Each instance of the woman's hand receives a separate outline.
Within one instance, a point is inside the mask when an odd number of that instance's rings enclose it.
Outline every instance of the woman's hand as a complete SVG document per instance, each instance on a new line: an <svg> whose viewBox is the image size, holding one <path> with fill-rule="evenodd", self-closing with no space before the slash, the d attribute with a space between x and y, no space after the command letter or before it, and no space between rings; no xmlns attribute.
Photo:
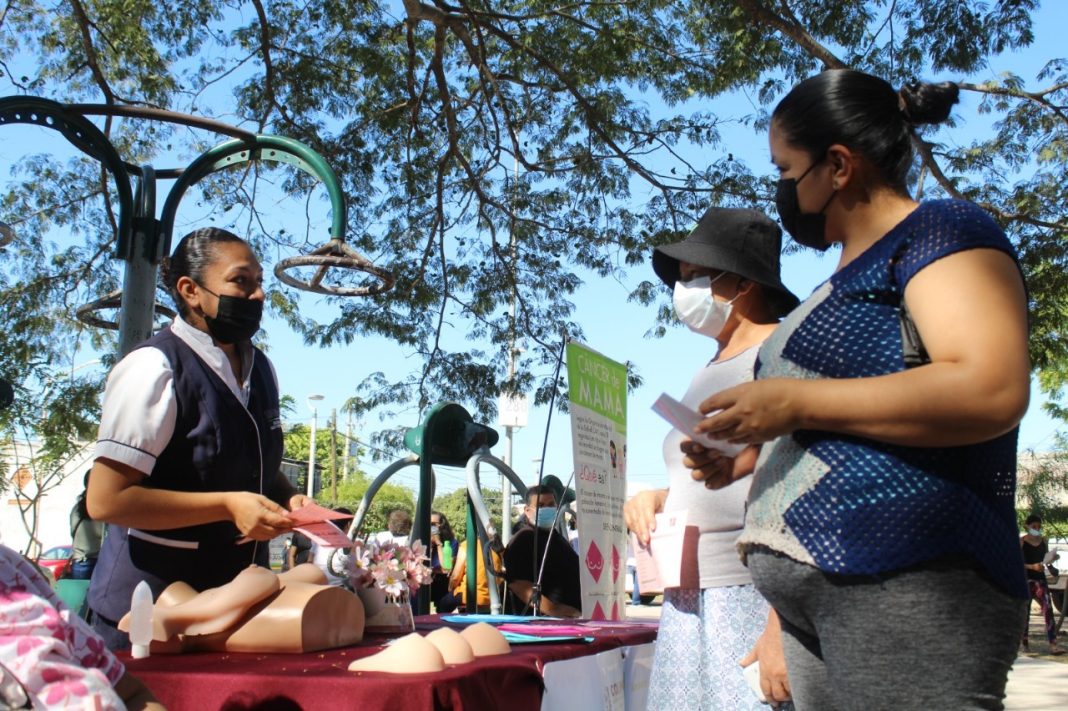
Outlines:
<svg viewBox="0 0 1068 711"><path fill-rule="evenodd" d="M230 517L243 536L254 540L267 541L292 529L292 523L286 515L286 510L276 503L261 495L247 492L230 492L225 495L225 505Z"/></svg>
<svg viewBox="0 0 1068 711"><path fill-rule="evenodd" d="M704 481L707 489L719 489L725 487L754 472L760 448L756 446L747 447L735 457L731 458L716 450L709 449L695 441L686 439L679 445L685 456L682 463L691 470L691 477L696 481Z"/></svg>
<svg viewBox="0 0 1068 711"><path fill-rule="evenodd" d="M759 660L760 666L760 685L766 699L774 706L790 700L791 694L782 643L780 623L775 611L771 610L764 630L751 651L739 662L743 668Z"/></svg>
<svg viewBox="0 0 1068 711"><path fill-rule="evenodd" d="M802 381L782 378L776 378L745 383L719 392L704 400L698 410L709 416L695 427L696 432L703 433L715 439L727 440L732 443L762 443L798 429L801 422L801 409L800 402L803 392Z"/></svg>
<svg viewBox="0 0 1068 711"><path fill-rule="evenodd" d="M651 533L655 528L655 515L661 512L668 494L668 489L641 491L625 503L623 510L625 521L629 530L635 533L640 543L647 546L650 540Z"/></svg>

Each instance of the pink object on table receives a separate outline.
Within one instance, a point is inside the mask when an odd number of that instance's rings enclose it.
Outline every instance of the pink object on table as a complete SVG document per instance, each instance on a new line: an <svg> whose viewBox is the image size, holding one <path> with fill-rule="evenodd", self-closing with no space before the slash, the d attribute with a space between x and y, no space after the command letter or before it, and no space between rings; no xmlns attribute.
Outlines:
<svg viewBox="0 0 1068 711"><path fill-rule="evenodd" d="M517 624L507 623L496 626L499 630L503 631L534 635L561 636L583 636L588 634L589 630L585 628L571 625L550 625L528 624Z"/></svg>

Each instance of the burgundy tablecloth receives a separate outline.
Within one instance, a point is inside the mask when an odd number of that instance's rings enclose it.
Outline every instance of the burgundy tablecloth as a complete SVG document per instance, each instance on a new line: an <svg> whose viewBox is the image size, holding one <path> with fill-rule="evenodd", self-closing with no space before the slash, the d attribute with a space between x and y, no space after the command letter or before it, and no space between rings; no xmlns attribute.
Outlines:
<svg viewBox="0 0 1068 711"><path fill-rule="evenodd" d="M156 655L139 661L123 657L129 671L143 681L171 711L243 710L284 711L297 708L315 710L357 708L361 711L393 711L413 709L442 709L539 711L542 693L542 667L547 662L594 654L618 647L653 642L657 628L646 625L593 629L594 643L515 645L509 655L481 658L469 664L450 667L440 673L404 675L347 671L350 661L378 652L387 638L370 636L359 646L306 654L195 653L184 655ZM418 632L424 633L444 624L434 616L417 617Z"/></svg>

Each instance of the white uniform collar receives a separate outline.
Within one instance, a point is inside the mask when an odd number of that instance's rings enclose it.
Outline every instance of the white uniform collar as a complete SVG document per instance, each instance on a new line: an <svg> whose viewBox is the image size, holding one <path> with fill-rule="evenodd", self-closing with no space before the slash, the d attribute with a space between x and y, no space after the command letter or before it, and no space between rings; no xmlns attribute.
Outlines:
<svg viewBox="0 0 1068 711"><path fill-rule="evenodd" d="M243 405L247 405L249 396L250 378L254 355L251 344L248 340L237 345L241 356L242 370L241 383L237 381L230 366L226 353L215 344L211 335L192 326L180 316L176 316L171 325L171 332L188 345L222 380Z"/></svg>

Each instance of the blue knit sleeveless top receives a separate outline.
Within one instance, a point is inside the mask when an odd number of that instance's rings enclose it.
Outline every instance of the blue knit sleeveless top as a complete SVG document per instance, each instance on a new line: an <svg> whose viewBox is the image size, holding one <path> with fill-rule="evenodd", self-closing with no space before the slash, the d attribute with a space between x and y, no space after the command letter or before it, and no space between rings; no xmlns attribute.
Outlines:
<svg viewBox="0 0 1068 711"><path fill-rule="evenodd" d="M1014 508L1017 428L999 437L973 445L937 448L890 445L865 438L803 429L764 445L750 493L745 529L738 543L743 552L760 545L831 573L850 575L879 575L948 555L968 555L1004 590L1018 597L1027 597ZM818 287L804 303L788 315L760 350L756 378L788 377L809 379L873 377L904 370L898 309L905 286L916 273L938 259L968 249L993 248L1015 257L1012 245L991 218L977 206L962 200L926 201L866 251Z"/></svg>

